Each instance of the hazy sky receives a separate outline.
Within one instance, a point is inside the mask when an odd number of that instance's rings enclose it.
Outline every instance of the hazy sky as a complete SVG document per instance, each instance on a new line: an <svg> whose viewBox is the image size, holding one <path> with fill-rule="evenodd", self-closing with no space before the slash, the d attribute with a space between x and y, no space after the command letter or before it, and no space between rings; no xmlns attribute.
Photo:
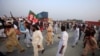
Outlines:
<svg viewBox="0 0 100 56"><path fill-rule="evenodd" d="M42 11L46 11L49 12L49 18L52 18L57 20L66 19L76 19L74 18L78 19L89 20L94 21L92 20L98 21L100 18L100 0L0 0L0 16L3 16L5 14L8 16L10 16L10 11L12 12L14 16L28 16L28 15L29 10L31 10L35 12L36 14Z"/></svg>

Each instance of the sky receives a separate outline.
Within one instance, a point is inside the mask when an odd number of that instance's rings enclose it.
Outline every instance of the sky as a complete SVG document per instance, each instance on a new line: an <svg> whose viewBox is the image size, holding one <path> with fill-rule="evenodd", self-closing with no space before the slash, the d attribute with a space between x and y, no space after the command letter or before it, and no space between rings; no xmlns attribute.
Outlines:
<svg viewBox="0 0 100 56"><path fill-rule="evenodd" d="M49 18L51 18L55 20L60 20L75 19L83 20L87 21L85 20L92 21L98 21L100 18L100 0L0 0L0 16L1 16L5 15L10 16L10 11L12 12L13 16L21 17L19 16L27 17L30 9L31 10L35 13L36 13L36 14L41 12L44 11L48 12L49 14Z"/></svg>

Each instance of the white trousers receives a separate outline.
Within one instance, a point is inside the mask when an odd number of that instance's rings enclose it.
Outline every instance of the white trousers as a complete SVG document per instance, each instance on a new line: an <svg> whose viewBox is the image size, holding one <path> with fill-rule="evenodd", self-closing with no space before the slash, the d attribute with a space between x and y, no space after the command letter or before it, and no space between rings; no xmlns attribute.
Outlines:
<svg viewBox="0 0 100 56"><path fill-rule="evenodd" d="M34 50L33 48L34 52L34 56L39 56L38 51L42 51L44 49L42 44L41 44L39 49L38 46L38 45L33 43L32 43Z"/></svg>
<svg viewBox="0 0 100 56"><path fill-rule="evenodd" d="M64 56L64 55L66 51L67 46L64 46L63 51L62 49L62 54L59 53L60 49L61 49L62 45L59 44L58 50L56 56Z"/></svg>
<svg viewBox="0 0 100 56"><path fill-rule="evenodd" d="M74 37L73 41L72 46L75 46L78 41L79 37Z"/></svg>

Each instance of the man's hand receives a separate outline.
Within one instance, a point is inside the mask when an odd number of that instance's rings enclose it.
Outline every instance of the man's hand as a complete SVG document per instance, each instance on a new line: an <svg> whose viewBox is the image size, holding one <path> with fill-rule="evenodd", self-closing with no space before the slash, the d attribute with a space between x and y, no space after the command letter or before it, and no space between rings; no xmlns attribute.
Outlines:
<svg viewBox="0 0 100 56"><path fill-rule="evenodd" d="M29 40L32 41L32 39Z"/></svg>
<svg viewBox="0 0 100 56"><path fill-rule="evenodd" d="M63 54L62 53L64 46L62 46L59 52L59 54Z"/></svg>
<svg viewBox="0 0 100 56"><path fill-rule="evenodd" d="M60 49L59 54L62 54L62 50L61 51Z"/></svg>
<svg viewBox="0 0 100 56"><path fill-rule="evenodd" d="M58 39L61 39L61 37L58 37Z"/></svg>
<svg viewBox="0 0 100 56"><path fill-rule="evenodd" d="M40 45L37 45L38 48L40 48Z"/></svg>

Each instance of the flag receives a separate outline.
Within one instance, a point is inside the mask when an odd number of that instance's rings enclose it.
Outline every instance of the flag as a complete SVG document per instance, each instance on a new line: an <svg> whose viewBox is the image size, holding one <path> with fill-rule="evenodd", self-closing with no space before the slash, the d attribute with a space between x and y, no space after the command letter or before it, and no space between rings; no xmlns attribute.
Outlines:
<svg viewBox="0 0 100 56"><path fill-rule="evenodd" d="M29 11L28 20L30 21L34 24L38 22L38 19L36 17L37 15L33 12L31 10Z"/></svg>

